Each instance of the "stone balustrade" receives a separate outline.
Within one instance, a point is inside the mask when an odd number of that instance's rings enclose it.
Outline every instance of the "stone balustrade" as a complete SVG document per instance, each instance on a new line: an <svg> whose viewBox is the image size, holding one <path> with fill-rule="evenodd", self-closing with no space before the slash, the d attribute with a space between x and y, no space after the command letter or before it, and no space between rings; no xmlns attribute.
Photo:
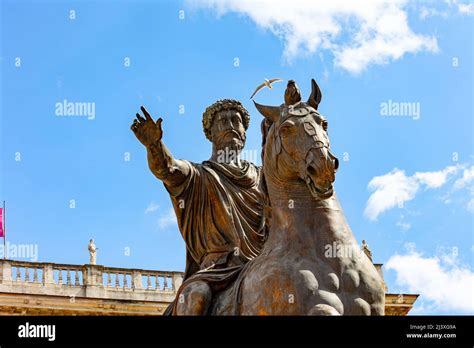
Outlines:
<svg viewBox="0 0 474 348"><path fill-rule="evenodd" d="M82 265L63 264L40 262L32 262L8 260L0 260L0 292L37 295L80 297L89 297L118 300L150 301L164 303L169 303L175 298L176 292L182 282L183 273L179 272L168 272L138 269L120 268L86 264Z"/></svg>

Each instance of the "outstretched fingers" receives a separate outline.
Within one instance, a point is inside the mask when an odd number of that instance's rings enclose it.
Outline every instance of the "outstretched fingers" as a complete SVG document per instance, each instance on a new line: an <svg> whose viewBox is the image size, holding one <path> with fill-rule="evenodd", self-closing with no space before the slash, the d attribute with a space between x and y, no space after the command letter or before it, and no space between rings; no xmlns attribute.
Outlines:
<svg viewBox="0 0 474 348"><path fill-rule="evenodd" d="M138 113L136 113L136 116L139 122L141 123L145 123L146 120Z"/></svg>
<svg viewBox="0 0 474 348"><path fill-rule="evenodd" d="M144 108L146 107L141 106L141 110L144 116L144 118L140 113L136 113L136 118L134 119L132 124L130 128L134 133L138 132L140 128L147 124L147 122L151 122L155 124L155 123L152 118L148 111ZM162 120L160 117L156 122L156 126L160 128L161 130L161 124Z"/></svg>
<svg viewBox="0 0 474 348"><path fill-rule="evenodd" d="M151 116L145 108L144 106L141 106L141 110L143 113L146 119L146 120L153 121L152 117Z"/></svg>

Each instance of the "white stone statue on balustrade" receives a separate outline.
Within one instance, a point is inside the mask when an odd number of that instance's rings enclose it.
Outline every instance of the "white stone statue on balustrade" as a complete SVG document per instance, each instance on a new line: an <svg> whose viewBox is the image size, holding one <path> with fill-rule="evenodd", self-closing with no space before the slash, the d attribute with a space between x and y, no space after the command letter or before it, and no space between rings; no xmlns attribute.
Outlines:
<svg viewBox="0 0 474 348"><path fill-rule="evenodd" d="M96 265L96 255L98 248L96 248L93 238L92 240L91 238L88 247L88 248L90 255L90 262L88 262L92 265Z"/></svg>

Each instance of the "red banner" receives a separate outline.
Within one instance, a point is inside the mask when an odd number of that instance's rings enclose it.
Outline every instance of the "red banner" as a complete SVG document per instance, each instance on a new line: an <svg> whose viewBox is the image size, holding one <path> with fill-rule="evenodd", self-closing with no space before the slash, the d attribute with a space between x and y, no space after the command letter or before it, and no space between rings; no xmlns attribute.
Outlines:
<svg viewBox="0 0 474 348"><path fill-rule="evenodd" d="M0 208L0 237L4 237L4 233L3 218L3 208Z"/></svg>

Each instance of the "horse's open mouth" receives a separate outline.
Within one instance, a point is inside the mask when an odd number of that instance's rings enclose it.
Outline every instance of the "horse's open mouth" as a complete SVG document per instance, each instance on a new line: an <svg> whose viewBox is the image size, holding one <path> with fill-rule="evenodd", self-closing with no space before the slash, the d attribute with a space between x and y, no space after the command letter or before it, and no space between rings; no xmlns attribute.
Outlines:
<svg viewBox="0 0 474 348"><path fill-rule="evenodd" d="M333 185L330 185L328 188L324 189L320 189L315 185L313 180L308 176L306 180L307 185L313 197L319 199L326 199L332 196L333 194Z"/></svg>

